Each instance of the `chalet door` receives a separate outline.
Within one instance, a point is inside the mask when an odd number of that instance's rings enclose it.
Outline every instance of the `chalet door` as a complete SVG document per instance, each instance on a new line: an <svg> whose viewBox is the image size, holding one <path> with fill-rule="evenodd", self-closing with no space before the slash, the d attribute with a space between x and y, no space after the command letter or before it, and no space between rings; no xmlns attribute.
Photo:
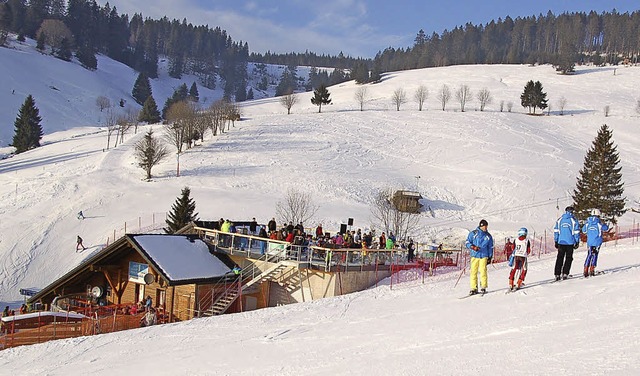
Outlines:
<svg viewBox="0 0 640 376"><path fill-rule="evenodd" d="M166 292L167 291L158 289L157 291L156 289L156 300L155 298L156 306L159 307L164 307L165 305L166 296Z"/></svg>
<svg viewBox="0 0 640 376"><path fill-rule="evenodd" d="M137 298L136 303L143 301L144 301L145 297L145 285L137 284L136 285L135 290L136 300Z"/></svg>

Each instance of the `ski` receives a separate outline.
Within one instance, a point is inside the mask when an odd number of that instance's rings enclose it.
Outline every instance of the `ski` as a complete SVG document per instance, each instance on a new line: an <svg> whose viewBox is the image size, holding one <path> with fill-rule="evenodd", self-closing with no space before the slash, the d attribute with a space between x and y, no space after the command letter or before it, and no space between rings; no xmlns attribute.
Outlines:
<svg viewBox="0 0 640 376"><path fill-rule="evenodd" d="M574 276L570 274L571 275L568 275L566 279L555 280L551 281L551 283L555 283L560 282L574 278Z"/></svg>
<svg viewBox="0 0 640 376"><path fill-rule="evenodd" d="M483 296L491 292L489 291L488 291L484 293L480 292L474 294L470 294L457 298L460 299L465 299L474 296Z"/></svg>
<svg viewBox="0 0 640 376"><path fill-rule="evenodd" d="M521 290L523 290L527 287L524 286L523 287L519 287L521 288L510 290L509 288L505 293L505 294L509 294L519 292L521 292L526 295L528 294L524 291Z"/></svg>
<svg viewBox="0 0 640 376"><path fill-rule="evenodd" d="M598 271L593 275L589 275L588 277L582 276L581 275L581 279L585 279L593 277L607 273L604 271Z"/></svg>

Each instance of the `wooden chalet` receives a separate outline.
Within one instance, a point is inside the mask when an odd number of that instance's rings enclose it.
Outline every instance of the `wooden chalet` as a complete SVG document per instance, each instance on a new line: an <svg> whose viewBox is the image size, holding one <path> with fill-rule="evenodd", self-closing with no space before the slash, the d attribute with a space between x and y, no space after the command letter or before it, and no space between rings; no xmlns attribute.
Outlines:
<svg viewBox="0 0 640 376"><path fill-rule="evenodd" d="M423 198L419 192L409 191L403 190L399 190L394 193L392 198L392 202L399 211L411 213L419 213L423 205L419 201Z"/></svg>
<svg viewBox="0 0 640 376"><path fill-rule="evenodd" d="M227 287L233 278L232 269L234 265L230 258L223 254L214 254L211 247L196 235L127 234L110 245L92 255L76 267L37 293L27 301L33 305L39 303L46 309L82 312L91 307L133 305L150 296L155 307L166 316L166 322L192 319L197 311L202 309L199 302L204 295L214 295Z"/></svg>

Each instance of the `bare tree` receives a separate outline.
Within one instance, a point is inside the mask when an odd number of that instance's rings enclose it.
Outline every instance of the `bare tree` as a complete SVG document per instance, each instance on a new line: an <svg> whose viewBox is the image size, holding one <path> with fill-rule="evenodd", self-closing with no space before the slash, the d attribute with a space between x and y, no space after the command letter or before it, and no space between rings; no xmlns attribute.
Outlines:
<svg viewBox="0 0 640 376"><path fill-rule="evenodd" d="M427 99L429 94L429 92L428 88L424 85L420 85L414 94L414 98L417 103L418 103L419 111L422 111L424 103Z"/></svg>
<svg viewBox="0 0 640 376"><path fill-rule="evenodd" d="M609 116L610 112L610 106L608 105L607 104L604 108L603 113L604 111L604 116L607 117Z"/></svg>
<svg viewBox="0 0 640 376"><path fill-rule="evenodd" d="M166 119L168 123L164 126L166 139L171 144L176 147L178 155L182 152L183 145L186 141L187 136L186 127L186 122L191 113L191 109L189 105L186 101L181 101L171 105L167 112Z"/></svg>
<svg viewBox="0 0 640 376"><path fill-rule="evenodd" d="M219 130L222 134L224 132L224 128L226 116L226 111L225 109L226 105L226 101L222 100L219 100L212 103L209 108L207 112L210 117L210 127L212 131L213 137L217 136Z"/></svg>
<svg viewBox="0 0 640 376"><path fill-rule="evenodd" d="M392 232L396 235L396 238L401 239L405 238L410 233L415 231L419 222L419 214L405 212L401 211L392 202L393 192L390 188L380 190L373 199L371 210L372 216L387 233Z"/></svg>
<svg viewBox="0 0 640 376"><path fill-rule="evenodd" d="M443 84L443 85L438 93L437 97L441 104L441 107L444 112L447 104L451 98L451 91L449 87L445 84Z"/></svg>
<svg viewBox="0 0 640 376"><path fill-rule="evenodd" d="M483 88L478 92L476 97L480 103L480 111L483 111L487 104L491 104L493 99L491 93L487 88Z"/></svg>
<svg viewBox="0 0 640 376"><path fill-rule="evenodd" d="M465 112L465 107L467 103L472 101L472 96L471 91L468 85L464 84L462 84L456 92L456 98L458 101L460 105L461 112Z"/></svg>
<svg viewBox="0 0 640 376"><path fill-rule="evenodd" d="M557 103L560 111L560 115L562 115L564 114L564 110L566 106L567 102L567 99L563 96L559 98Z"/></svg>
<svg viewBox="0 0 640 376"><path fill-rule="evenodd" d="M146 173L146 179L148 180L152 178L151 172L152 168L168 156L168 152L166 148L159 139L153 137L153 132L151 128L145 135L144 138L135 145L134 154L138 162L139 167L143 168Z"/></svg>
<svg viewBox="0 0 640 376"><path fill-rule="evenodd" d="M36 34L39 37L41 33L44 33L45 39L45 43L50 45L54 53L62 47L63 40L67 40L71 46L74 42L73 41L74 39L71 30L67 27L63 21L55 19L47 19L42 22Z"/></svg>
<svg viewBox="0 0 640 376"><path fill-rule="evenodd" d="M126 116L122 115L118 116L116 121L117 127L117 132L116 134L114 147L117 147L118 141L119 139L120 143L123 143L124 134L130 129L131 125L128 120Z"/></svg>
<svg viewBox="0 0 640 376"><path fill-rule="evenodd" d="M354 97L360 107L360 111L363 111L363 107L366 101L367 103L368 99L368 90L366 86L360 86L355 92Z"/></svg>
<svg viewBox="0 0 640 376"><path fill-rule="evenodd" d="M111 108L109 108L105 116L105 125L107 128L107 145L106 150L109 150L110 146L110 141L113 134L119 129L119 125L117 123L117 117L115 113L113 112ZM117 141L116 139L116 143L117 145Z"/></svg>
<svg viewBox="0 0 640 376"><path fill-rule="evenodd" d="M138 119L140 116L140 110L135 109L132 107L127 107L125 111L125 117L127 121L130 125L134 127L134 134L137 134L137 130L139 123Z"/></svg>
<svg viewBox="0 0 640 376"><path fill-rule="evenodd" d="M283 200L276 203L276 212L277 216L286 222L299 223L305 223L310 221L316 213L319 207L315 205L309 192L299 191L293 188L289 188L287 191Z"/></svg>
<svg viewBox="0 0 640 376"><path fill-rule="evenodd" d="M504 100L501 100L499 104L499 108L500 112L503 112L505 103Z"/></svg>
<svg viewBox="0 0 640 376"><path fill-rule="evenodd" d="M226 119L231 125L231 126L235 127L235 121L239 121L241 118L241 111L237 103L234 103L226 102L225 111L226 115ZM229 126L227 128L229 131Z"/></svg>
<svg viewBox="0 0 640 376"><path fill-rule="evenodd" d="M199 137L201 142L205 141L204 140L204 135L206 131L209 127L211 123L209 112L200 110L195 114L194 121L194 129L196 133L197 137Z"/></svg>
<svg viewBox="0 0 640 376"><path fill-rule="evenodd" d="M402 88L397 88L393 93L391 99L392 103L396 106L397 111L400 111L400 108L402 104L406 103L407 99L405 90Z"/></svg>
<svg viewBox="0 0 640 376"><path fill-rule="evenodd" d="M291 92L282 96L279 98L280 104L286 108L287 110L287 114L290 114L290 111L293 106L298 103L299 99L297 95L296 94Z"/></svg>
<svg viewBox="0 0 640 376"><path fill-rule="evenodd" d="M106 97L101 95L96 98L96 105L99 109L102 112L104 109L109 108L111 107L111 103L109 99L109 98Z"/></svg>
<svg viewBox="0 0 640 376"><path fill-rule="evenodd" d="M513 103L514 102L511 101L507 102L507 110L508 112L512 112L513 104Z"/></svg>

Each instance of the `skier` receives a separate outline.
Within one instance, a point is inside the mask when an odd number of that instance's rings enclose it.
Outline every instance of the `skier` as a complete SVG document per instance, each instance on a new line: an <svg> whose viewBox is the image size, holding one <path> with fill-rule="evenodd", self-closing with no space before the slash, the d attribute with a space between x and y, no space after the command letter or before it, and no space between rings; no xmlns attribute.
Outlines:
<svg viewBox="0 0 640 376"><path fill-rule="evenodd" d="M602 236L603 232L607 232L609 229L608 225L602 222L600 218L601 213L599 209L593 209L590 216L587 220L582 229L582 232L587 234L587 241L588 253L584 265L584 277L593 276L595 275L595 268L597 264L599 249L603 242Z"/></svg>
<svg viewBox="0 0 640 376"><path fill-rule="evenodd" d="M564 280L568 278L570 271L573 258L573 251L578 248L580 237L580 226L578 221L574 215L574 209L571 205L565 208L565 212L556 222L554 226L554 237L555 247L558 251L554 272L556 281Z"/></svg>
<svg viewBox="0 0 640 376"><path fill-rule="evenodd" d="M81 250L86 250L86 248L83 244L83 240L78 234L77 239L77 244L76 251L77 251L81 248L83 249Z"/></svg>
<svg viewBox="0 0 640 376"><path fill-rule="evenodd" d="M527 257L531 250L530 242L527 238L528 231L525 227L519 229L518 234L518 238L514 240L513 260L509 259L509 265L512 266L509 277L509 287L511 291L521 288L523 282L526 276L528 263L527 262ZM516 284L514 286L514 281L516 273L519 269L520 274Z"/></svg>
<svg viewBox="0 0 640 376"><path fill-rule="evenodd" d="M494 242L492 236L487 230L488 224L486 220L482 219L476 229L471 231L468 236L466 242L466 248L470 250L471 262L470 285L470 295L474 295L478 293L478 272L480 272L480 277L481 293L484 294L488 286L487 265L491 263L493 255Z"/></svg>
<svg viewBox="0 0 640 376"><path fill-rule="evenodd" d="M85 217L82 210L78 212L77 217L79 219L84 220L85 218Z"/></svg>

